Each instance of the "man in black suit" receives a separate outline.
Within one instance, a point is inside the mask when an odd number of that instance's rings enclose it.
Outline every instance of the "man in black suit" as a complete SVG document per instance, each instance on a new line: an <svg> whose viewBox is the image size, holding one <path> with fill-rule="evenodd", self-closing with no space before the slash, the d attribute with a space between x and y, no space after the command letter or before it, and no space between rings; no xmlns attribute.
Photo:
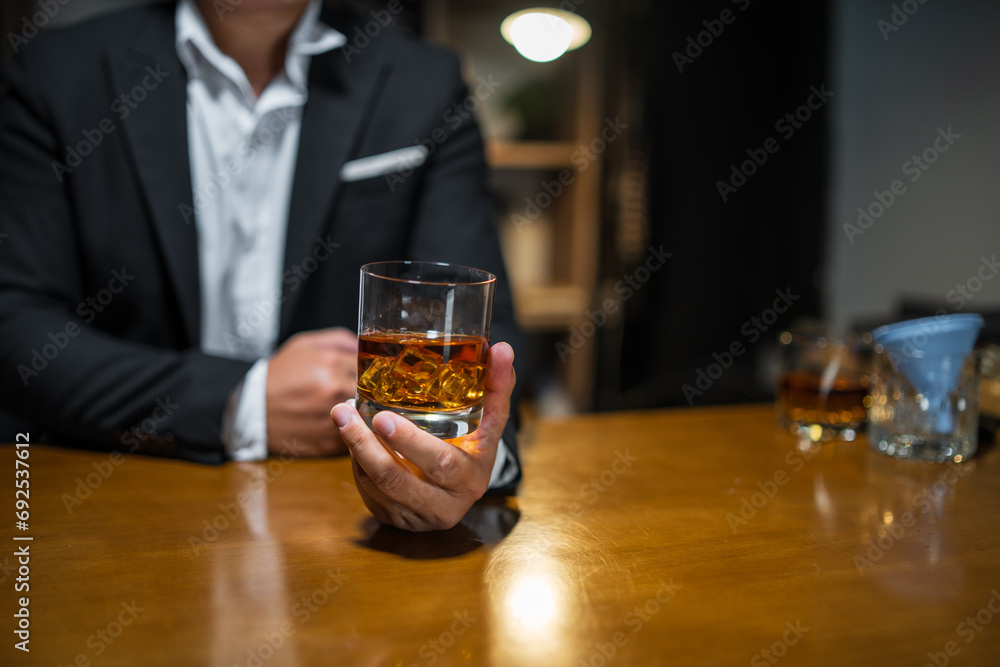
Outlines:
<svg viewBox="0 0 1000 667"><path fill-rule="evenodd" d="M230 446L224 434L254 360L205 350L205 279L215 264L198 255L209 215L198 199L228 187L222 171L212 187L192 189L191 107L189 69L179 56L174 1L100 18L69 29L42 33L24 46L7 73L0 108L0 257L0 410L45 432L47 440L137 451L211 463L224 461ZM484 422L460 450L388 415L375 422L382 440L424 471L419 475L382 447L349 405L330 408L354 395L354 331L357 316L358 270L363 263L391 259L433 260L475 266L499 276L492 339L515 342L517 333L494 223L489 212L481 135L471 114L455 113L467 96L455 56L387 29L380 22L327 11L319 19L347 39L342 47L311 55L289 193L280 288L271 305L275 320L274 353L266 362L266 445L270 454L327 455L351 451L359 490L378 519L404 528L431 529L454 525L493 479L497 491L509 491L519 478L513 420L508 421L514 382L512 349L501 343L491 350ZM246 0L223 3L195 0L216 47L243 69L251 102L287 71L286 51L312 0ZM493 464L501 434L509 474L498 476Z"/></svg>

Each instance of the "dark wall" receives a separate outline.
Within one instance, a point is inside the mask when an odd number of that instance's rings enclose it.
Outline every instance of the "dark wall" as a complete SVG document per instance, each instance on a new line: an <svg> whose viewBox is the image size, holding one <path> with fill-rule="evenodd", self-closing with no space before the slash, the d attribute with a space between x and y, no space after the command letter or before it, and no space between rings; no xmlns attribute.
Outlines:
<svg viewBox="0 0 1000 667"><path fill-rule="evenodd" d="M23 19L27 16L30 23L31 10L35 7L32 0L3 0L0 4L0 36L2 40L0 48L0 67L14 54L14 49L18 42L18 37L24 29Z"/></svg>
<svg viewBox="0 0 1000 667"><path fill-rule="evenodd" d="M675 254L629 304L622 357L621 398L613 407L707 404L769 398L770 386L758 377L771 341L792 319L820 314L822 247L829 108L813 96L811 117L797 126L785 119L827 83L827 2L765 4L759 0L730 2L650 3L646 53L646 125L650 157L649 175L651 244ZM791 307L768 325L778 292L790 292ZM732 168L751 160L750 149L763 165L747 164L742 175L733 181ZM720 192L719 181L727 182L736 189ZM698 387L699 370L719 377L703 377Z"/></svg>

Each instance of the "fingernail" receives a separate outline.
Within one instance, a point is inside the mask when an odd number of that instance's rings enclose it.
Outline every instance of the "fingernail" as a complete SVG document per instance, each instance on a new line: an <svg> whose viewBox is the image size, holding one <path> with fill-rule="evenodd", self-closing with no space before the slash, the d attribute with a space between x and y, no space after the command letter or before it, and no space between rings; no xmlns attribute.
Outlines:
<svg viewBox="0 0 1000 667"><path fill-rule="evenodd" d="M391 437L395 430L395 425L394 420L388 415L379 419L373 419L373 425L378 432L385 437Z"/></svg>
<svg viewBox="0 0 1000 667"><path fill-rule="evenodd" d="M344 427L351 421L351 414L349 409L343 405L338 405L333 408L332 413L333 420L340 429Z"/></svg>

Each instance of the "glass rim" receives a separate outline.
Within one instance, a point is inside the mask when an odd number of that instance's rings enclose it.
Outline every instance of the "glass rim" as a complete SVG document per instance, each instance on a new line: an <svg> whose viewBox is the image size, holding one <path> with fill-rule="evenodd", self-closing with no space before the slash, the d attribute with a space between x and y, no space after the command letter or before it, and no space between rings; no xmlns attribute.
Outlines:
<svg viewBox="0 0 1000 667"><path fill-rule="evenodd" d="M984 324L984 317L977 313L940 313L935 315L900 321L878 327L871 331L875 343L897 343L906 336L920 333L928 336L965 330L970 326L977 325L976 331L980 334Z"/></svg>
<svg viewBox="0 0 1000 667"><path fill-rule="evenodd" d="M361 273L375 278L399 283L419 285L456 286L469 286L486 285L497 282L497 276L487 271L469 266L439 262L412 260L391 260L385 261L371 262L361 266ZM423 280L411 278L402 278L385 275L375 272L375 267L392 266L401 266L399 265L446 267L446 268L463 270L482 275L485 279L475 280Z"/></svg>

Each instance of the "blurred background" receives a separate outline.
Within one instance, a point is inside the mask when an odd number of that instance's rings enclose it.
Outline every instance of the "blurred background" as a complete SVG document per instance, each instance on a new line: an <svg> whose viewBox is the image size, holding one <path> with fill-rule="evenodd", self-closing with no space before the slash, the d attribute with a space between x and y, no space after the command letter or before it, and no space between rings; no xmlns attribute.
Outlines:
<svg viewBox="0 0 1000 667"><path fill-rule="evenodd" d="M677 3L648 0L495 0L400 0L394 20L407 30L456 49L463 57L471 95L466 111L477 113L487 136L497 214L521 324L528 331L524 384L531 411L544 416L576 412L771 400L778 332L803 321L863 329L906 317L945 311L987 314L986 338L997 340L1000 305L1000 199L997 194L1000 117L1000 5L984 2L821 0L805 3L722 0ZM537 7L571 9L589 25L589 41L547 62L532 61L531 31L515 47L500 33L503 20L514 12ZM5 0L0 7L3 60L16 56L18 37L124 7L128 0ZM543 48L566 29L550 21L541 27ZM387 2L354 2L361 13L384 12Z"/></svg>

